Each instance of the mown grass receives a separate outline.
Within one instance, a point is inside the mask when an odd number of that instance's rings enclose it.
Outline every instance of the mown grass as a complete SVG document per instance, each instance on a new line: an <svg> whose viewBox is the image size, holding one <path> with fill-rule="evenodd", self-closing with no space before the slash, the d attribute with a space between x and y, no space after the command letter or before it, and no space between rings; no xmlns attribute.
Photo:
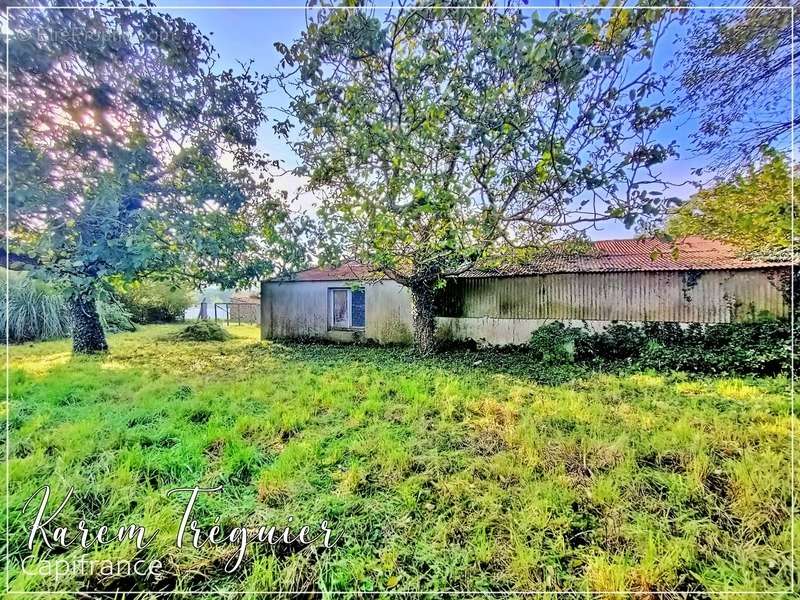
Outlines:
<svg viewBox="0 0 800 600"><path fill-rule="evenodd" d="M791 584L790 400L788 379L691 378L680 374L592 374L547 386L535 382L553 379L516 354L490 356L462 352L418 362L399 349L259 343L255 327L232 327L236 340L192 344L168 338L174 327L157 326L110 337L111 354L93 358L71 358L67 340L12 347L10 434L11 586L15 591L156 588L167 590L218 590L393 591L441 590L714 591L785 591ZM21 511L24 501L45 483L59 499L73 486L79 496L58 521L72 526L83 516L91 526L139 523L163 533L139 555L131 544L102 546L90 552L92 559L160 558L165 568L159 581L79 576L58 581L19 572L32 513ZM194 515L207 526L219 515L222 526L298 523L315 525L327 518L340 540L332 550L310 548L297 552L259 547L249 553L244 568L231 576L222 569L233 548L177 549L173 539L186 497L165 496L168 488L224 485L224 493L201 498ZM73 559L80 553L72 548L62 556ZM49 556L38 546L39 560Z"/></svg>

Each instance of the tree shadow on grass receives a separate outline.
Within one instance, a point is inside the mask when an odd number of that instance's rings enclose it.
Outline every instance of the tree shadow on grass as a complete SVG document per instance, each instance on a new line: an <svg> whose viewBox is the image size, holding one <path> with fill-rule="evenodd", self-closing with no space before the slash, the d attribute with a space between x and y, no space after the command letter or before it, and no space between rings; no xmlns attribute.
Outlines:
<svg viewBox="0 0 800 600"><path fill-rule="evenodd" d="M470 375L503 375L543 385L557 385L588 377L598 372L584 366L570 363L555 364L543 362L536 354L523 347L517 348L493 348L489 349L453 348L443 350L429 356L420 356L411 348L395 346L349 345L299 341L295 342L257 343L246 350L254 357L268 355L278 360L306 362L325 368L335 369L340 366L351 366L355 364L390 372L408 372L412 370L427 370L459 376Z"/></svg>

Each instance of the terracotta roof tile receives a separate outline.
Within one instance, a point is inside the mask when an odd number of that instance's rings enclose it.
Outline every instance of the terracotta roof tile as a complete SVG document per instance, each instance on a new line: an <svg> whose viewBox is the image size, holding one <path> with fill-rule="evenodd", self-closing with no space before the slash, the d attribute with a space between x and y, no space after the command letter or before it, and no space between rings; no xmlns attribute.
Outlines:
<svg viewBox="0 0 800 600"><path fill-rule="evenodd" d="M309 269L292 274L290 277L283 278L283 280L294 281L338 281L375 279L376 275L370 268L355 261L350 261L336 267L318 267Z"/></svg>

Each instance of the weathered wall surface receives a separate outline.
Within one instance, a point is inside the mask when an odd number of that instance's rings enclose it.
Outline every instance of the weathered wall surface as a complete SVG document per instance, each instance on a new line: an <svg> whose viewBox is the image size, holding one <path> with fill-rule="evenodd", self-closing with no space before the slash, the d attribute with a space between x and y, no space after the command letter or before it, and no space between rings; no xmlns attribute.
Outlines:
<svg viewBox="0 0 800 600"><path fill-rule="evenodd" d="M471 339L483 344L500 345L526 343L535 328L553 320L600 329L615 321L658 321L715 323L746 319L765 311L777 316L786 316L789 312L781 291L781 278L788 269L756 270L558 274L524 277L459 279L450 282L438 299L438 333L441 338L457 340ZM262 336L266 339L286 337L311 337L343 341L353 341L364 337L384 343L411 343L411 304L409 291L391 280L366 285L366 330L360 333L328 330L327 290L332 287L346 287L359 283L355 281L327 282L263 282L262 287Z"/></svg>
<svg viewBox="0 0 800 600"><path fill-rule="evenodd" d="M411 296L407 289L393 281L384 281L379 283L367 286L366 327L366 334L368 338L383 343L409 344L413 341L412 330L412 309Z"/></svg>
<svg viewBox="0 0 800 600"><path fill-rule="evenodd" d="M222 319L226 318L230 322L259 324L261 315L260 305L252 302L234 302L226 305L227 311L226 317L221 314L218 317ZM218 313L225 312L222 310L218 310Z"/></svg>
<svg viewBox="0 0 800 600"><path fill-rule="evenodd" d="M365 337L383 343L409 343L411 339L411 321L410 296L406 290L393 281L384 281L365 285L366 311L366 326L364 332L328 330L328 289L360 285L359 281L321 281L317 282L262 282L261 305L262 338L269 339L304 337L342 341L356 341Z"/></svg>
<svg viewBox="0 0 800 600"><path fill-rule="evenodd" d="M454 318L473 318L617 321L727 322L745 319L762 311L767 311L777 316L785 316L788 312L780 288L780 269L756 270L558 274L523 277L461 279L450 282L439 298L439 315Z"/></svg>
<svg viewBox="0 0 800 600"><path fill-rule="evenodd" d="M473 340L479 345L503 346L510 345L520 345L528 343L533 332L540 327L556 319L522 319L485 317L471 318L459 318L437 317L437 337L440 341L463 340ZM576 327L585 327L591 330L599 331L611 325L613 321L596 321L560 320L566 325Z"/></svg>

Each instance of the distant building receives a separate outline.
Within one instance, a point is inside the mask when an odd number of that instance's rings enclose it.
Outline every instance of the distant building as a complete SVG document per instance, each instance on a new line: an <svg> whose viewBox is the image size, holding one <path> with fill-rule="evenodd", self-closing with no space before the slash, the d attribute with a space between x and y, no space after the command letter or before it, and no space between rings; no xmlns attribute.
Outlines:
<svg viewBox="0 0 800 600"><path fill-rule="evenodd" d="M535 329L550 321L558 320L599 329L617 321L638 322L718 323L744 320L766 312L779 317L788 315L787 291L791 275L790 262L748 261L738 257L728 244L691 236L673 245L653 239L597 241L587 254L549 254L527 264L489 270L472 270L450 279L436 299L437 336L457 340L473 339L480 344L501 345L526 343ZM364 265L350 263L334 268L316 268L296 273L289 277L261 282L261 321L263 338L313 338L343 341L370 339L382 343L409 343L412 338L411 298L407 289L387 278L376 277Z"/></svg>
<svg viewBox="0 0 800 600"><path fill-rule="evenodd" d="M259 292L255 290L240 291L221 289L216 286L210 286L195 292L195 303L185 311L184 319L215 319L215 304L217 307L216 320L259 323L260 312L258 308L259 300Z"/></svg>

